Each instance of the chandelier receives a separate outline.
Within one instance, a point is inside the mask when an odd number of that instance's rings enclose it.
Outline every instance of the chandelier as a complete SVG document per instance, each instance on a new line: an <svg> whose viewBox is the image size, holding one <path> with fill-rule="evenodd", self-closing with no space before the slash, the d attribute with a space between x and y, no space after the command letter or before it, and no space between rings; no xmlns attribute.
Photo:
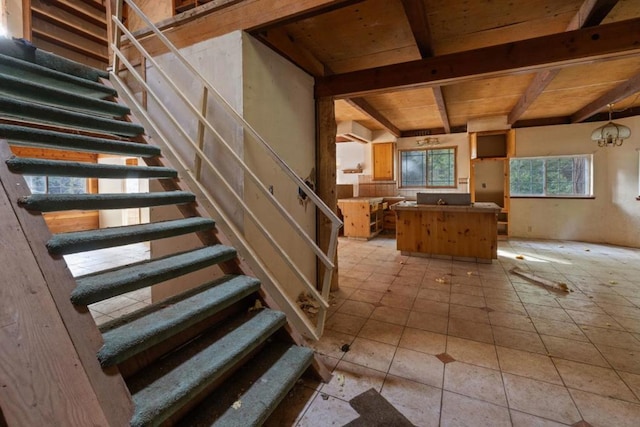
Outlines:
<svg viewBox="0 0 640 427"><path fill-rule="evenodd" d="M599 147L606 147L621 146L624 139L629 138L631 134L630 129L626 126L612 122L612 110L613 104L608 104L609 110L609 122L603 126L599 127L592 132L591 137L592 141L597 141Z"/></svg>

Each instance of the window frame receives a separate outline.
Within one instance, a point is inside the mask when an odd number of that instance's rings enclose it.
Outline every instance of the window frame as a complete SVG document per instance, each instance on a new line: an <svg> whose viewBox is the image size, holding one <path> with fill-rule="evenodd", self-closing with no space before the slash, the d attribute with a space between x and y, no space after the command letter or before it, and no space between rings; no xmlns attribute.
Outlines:
<svg viewBox="0 0 640 427"><path fill-rule="evenodd" d="M92 192L91 183L91 179L80 177L67 177L74 179L85 179L84 189L83 193L49 193L50 186L49 182L50 178L65 178L63 177L43 175L25 175L24 177L26 182L29 189L32 194L91 194ZM45 189L44 193L33 193L29 182L26 177L40 177L44 178L45 185Z"/></svg>
<svg viewBox="0 0 640 427"><path fill-rule="evenodd" d="M570 154L568 155L536 156L518 157L513 157L509 159L509 194L510 198L529 198L552 199L595 199L594 188L594 158L593 154ZM558 159L561 158L581 158L587 160L588 168L586 172L588 175L588 181L586 194L547 194L546 175L547 160ZM511 183L514 176L511 162L520 160L543 160L543 188L544 194L518 194L513 192Z"/></svg>
<svg viewBox="0 0 640 427"><path fill-rule="evenodd" d="M441 147L422 147L414 149L407 148L398 150L398 188L407 189L453 189L457 188L458 162L457 156L458 152L458 146L445 146ZM448 186L434 185L428 185L429 178L428 176L429 172L428 168L428 152L437 150L453 150L453 174L452 185ZM425 158L427 165L425 165L425 173L426 171L425 181L426 185L422 186L415 185L409 186L404 186L402 176L403 172L402 153L406 152L426 152Z"/></svg>

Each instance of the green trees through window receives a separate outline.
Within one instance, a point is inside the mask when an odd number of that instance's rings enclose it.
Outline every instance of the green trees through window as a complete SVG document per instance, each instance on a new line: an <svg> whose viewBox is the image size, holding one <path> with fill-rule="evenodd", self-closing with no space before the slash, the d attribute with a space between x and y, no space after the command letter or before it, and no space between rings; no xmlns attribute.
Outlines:
<svg viewBox="0 0 640 427"><path fill-rule="evenodd" d="M511 158L510 163L510 195L514 197L520 196L541 197L588 197L592 195L591 171L592 155L577 155L575 156L541 157L523 158Z"/></svg>
<svg viewBox="0 0 640 427"><path fill-rule="evenodd" d="M400 187L455 187L456 167L455 163L456 157L456 148L443 148L441 149L400 150Z"/></svg>
<svg viewBox="0 0 640 427"><path fill-rule="evenodd" d="M24 176L32 194L82 194L87 193L87 178L70 177Z"/></svg>

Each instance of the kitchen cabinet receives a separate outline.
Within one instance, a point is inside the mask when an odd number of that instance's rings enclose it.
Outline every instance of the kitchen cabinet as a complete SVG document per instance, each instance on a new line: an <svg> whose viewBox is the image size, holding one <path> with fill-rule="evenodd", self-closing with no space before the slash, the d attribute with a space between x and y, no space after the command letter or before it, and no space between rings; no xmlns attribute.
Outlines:
<svg viewBox="0 0 640 427"><path fill-rule="evenodd" d="M382 197L356 197L358 198L338 199L338 205L343 217L344 226L343 228L345 237L368 239L373 238L383 230L384 222L384 211L387 206Z"/></svg>
<svg viewBox="0 0 640 427"><path fill-rule="evenodd" d="M394 143L378 143L373 145L373 180L382 181L390 181L394 179Z"/></svg>

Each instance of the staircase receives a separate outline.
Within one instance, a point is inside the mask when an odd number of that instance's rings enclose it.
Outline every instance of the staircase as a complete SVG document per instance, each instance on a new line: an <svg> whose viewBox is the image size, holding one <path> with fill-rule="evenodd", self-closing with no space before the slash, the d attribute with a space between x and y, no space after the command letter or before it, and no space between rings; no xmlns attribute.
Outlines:
<svg viewBox="0 0 640 427"><path fill-rule="evenodd" d="M215 220L204 216L193 194L182 185L175 170L163 164L159 148L146 144L143 127L131 121L129 109L116 101L117 94L111 87L100 82L107 74L38 51L22 42L0 41L0 151L3 157L0 174L6 195L19 219L59 312L109 425L122 425L123 416L133 426L180 425L256 426L262 424L313 361L314 355L288 327L284 313L268 307L269 299L216 227ZM203 244L195 249L80 277L75 282L63 265L62 255L191 234ZM101 341L92 344L91 337L97 329L86 307L91 304L216 265L223 271L224 276L196 286L190 290L100 326ZM176 205L185 218L139 225L42 235L35 226L42 227L41 213L74 210L121 209ZM20 175L100 178L141 178L157 180L165 191L133 194L30 194ZM11 156L6 145L14 147L33 147L144 158L147 166L120 166ZM21 425L20 415L0 399L0 420L4 417L8 426ZM52 425L77 425L69 419L50 419ZM33 384L17 381L15 387L29 389Z"/></svg>

